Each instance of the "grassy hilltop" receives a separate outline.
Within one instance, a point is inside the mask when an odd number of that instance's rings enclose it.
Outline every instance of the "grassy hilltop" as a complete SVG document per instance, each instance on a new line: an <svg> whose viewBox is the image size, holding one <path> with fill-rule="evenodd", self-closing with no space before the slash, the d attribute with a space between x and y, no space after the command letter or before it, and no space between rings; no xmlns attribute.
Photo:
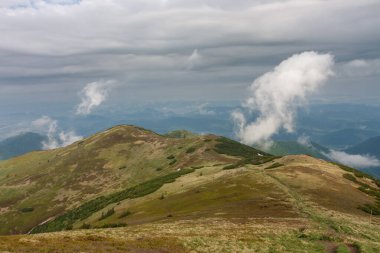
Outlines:
<svg viewBox="0 0 380 253"><path fill-rule="evenodd" d="M0 251L13 252L380 252L380 195L379 182L368 176L355 170L303 155L275 157L223 137L212 135L194 135L184 132L178 132L163 136L144 129L131 126L117 126L61 149L32 153L0 163L0 233L5 234L32 234L0 237Z"/></svg>

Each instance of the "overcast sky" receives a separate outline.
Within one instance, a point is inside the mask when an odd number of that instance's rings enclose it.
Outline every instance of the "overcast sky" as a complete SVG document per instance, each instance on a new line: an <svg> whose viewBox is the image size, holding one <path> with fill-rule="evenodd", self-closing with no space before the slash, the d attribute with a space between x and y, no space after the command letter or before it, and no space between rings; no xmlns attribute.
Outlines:
<svg viewBox="0 0 380 253"><path fill-rule="evenodd" d="M377 101L380 97L380 1L376 0L265 0L134 0L0 0L0 105L3 111L22 110L26 108L36 108L48 105L73 107L80 102L85 87L89 93L89 84L113 83L112 90L105 92L109 101L121 103L132 103L173 100L199 100L206 101L243 100L248 87L256 78L293 54L311 50L335 55L335 75L321 91L315 95L315 99L331 101Z"/></svg>

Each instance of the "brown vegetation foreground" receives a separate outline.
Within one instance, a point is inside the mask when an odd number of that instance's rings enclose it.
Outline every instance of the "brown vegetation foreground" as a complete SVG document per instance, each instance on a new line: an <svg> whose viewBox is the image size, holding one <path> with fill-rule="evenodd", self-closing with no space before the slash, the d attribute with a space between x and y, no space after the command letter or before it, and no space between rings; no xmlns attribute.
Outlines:
<svg viewBox="0 0 380 253"><path fill-rule="evenodd" d="M375 241L380 235L379 226L362 224L346 223L341 226L342 232L328 226L322 225L306 218L256 219L215 219L186 220L170 222L148 224L123 228L82 230L32 235L0 237L0 252L139 252L143 253L147 252L322 252L344 246L357 252L379 252L380 242Z"/></svg>

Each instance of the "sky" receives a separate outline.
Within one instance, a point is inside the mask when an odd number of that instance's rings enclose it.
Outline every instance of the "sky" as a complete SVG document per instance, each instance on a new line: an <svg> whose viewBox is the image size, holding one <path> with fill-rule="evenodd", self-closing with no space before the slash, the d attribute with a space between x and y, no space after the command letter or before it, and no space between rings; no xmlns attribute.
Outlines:
<svg viewBox="0 0 380 253"><path fill-rule="evenodd" d="M311 103L380 104L380 1L372 0L194 0L0 0L0 139L25 131L41 131L48 136L43 148L49 149L67 145L82 138L85 133L83 125L91 126L91 115L111 117L117 108L116 115L131 114L140 105L156 110L146 114L154 117L175 111L195 113L210 119L217 113L209 108L213 104L235 108L224 113L234 127L231 131L237 140L250 145L259 144L263 146L271 145L273 136L282 131L290 133L297 131L297 112ZM369 157L350 157L340 151L332 150L330 154L340 160L368 163ZM82 125L82 133L75 132L79 121Z"/></svg>
<svg viewBox="0 0 380 253"><path fill-rule="evenodd" d="M187 1L183 0L28 0L0 0L0 106L3 112L19 112L44 108L71 108L78 111L77 105L83 101L83 88L92 83L112 83L112 87L106 90L108 99L101 102L120 104L141 104L159 101L178 101L185 100L206 101L244 101L247 89L255 79L292 55L307 51L331 54L335 58L334 75L325 86L313 95L313 99L322 101L377 102L380 96L380 2L376 0L283 0L279 1L245 0L228 1L224 0Z"/></svg>

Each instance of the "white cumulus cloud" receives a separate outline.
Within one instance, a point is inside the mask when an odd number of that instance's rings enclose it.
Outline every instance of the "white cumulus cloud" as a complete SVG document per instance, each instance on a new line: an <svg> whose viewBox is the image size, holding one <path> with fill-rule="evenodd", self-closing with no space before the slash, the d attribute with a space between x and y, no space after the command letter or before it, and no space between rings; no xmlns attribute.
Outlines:
<svg viewBox="0 0 380 253"><path fill-rule="evenodd" d="M255 80L249 89L249 97L242 106L250 113L255 112L259 114L258 118L253 122L247 122L244 112L240 111L233 112L232 117L236 126L236 133L239 139L244 143L250 145L254 144L263 145L267 144L271 141L271 137L281 129L291 132L294 130L294 119L296 115L296 109L306 103L308 95L322 86L333 73L332 68L334 64L333 56L330 54L322 54L310 51L294 55L282 62L271 71L266 73Z"/></svg>
<svg viewBox="0 0 380 253"><path fill-rule="evenodd" d="M66 146L71 144L84 138L83 137L76 135L74 131L64 132L66 131L59 130L58 124L57 120L53 120L53 119L47 116L42 116L42 117L32 122L32 126L41 132L45 133L47 136L47 140L43 141L42 144L43 149L48 150Z"/></svg>
<svg viewBox="0 0 380 253"><path fill-rule="evenodd" d="M80 93L81 101L81 102L77 107L76 114L79 115L87 115L91 113L93 109L97 107L103 103L107 98L109 91L113 86L115 82L116 81L110 80L106 81L99 81L90 83L85 86Z"/></svg>

